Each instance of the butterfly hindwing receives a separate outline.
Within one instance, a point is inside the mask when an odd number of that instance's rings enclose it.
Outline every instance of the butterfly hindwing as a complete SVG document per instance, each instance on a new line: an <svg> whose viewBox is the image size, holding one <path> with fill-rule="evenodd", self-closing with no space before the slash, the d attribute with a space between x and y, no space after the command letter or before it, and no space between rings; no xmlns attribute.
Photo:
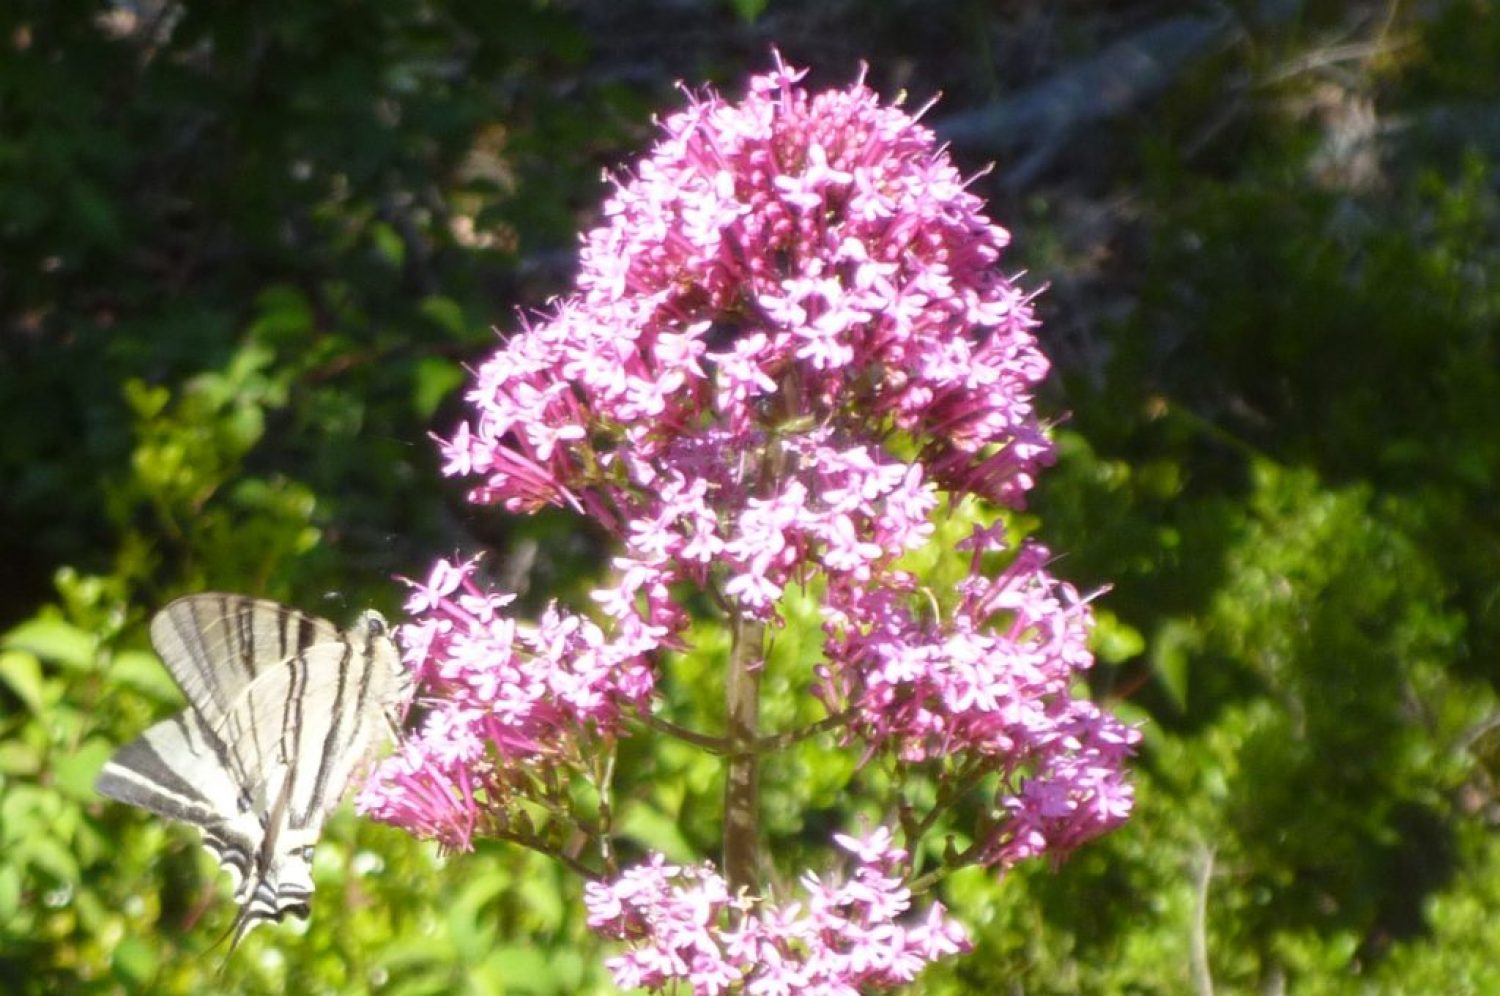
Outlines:
<svg viewBox="0 0 1500 996"><path fill-rule="evenodd" d="M236 786L229 776L229 759L194 712L188 711L158 723L116 753L102 769L95 788L102 794L181 822L204 827L220 821L225 813L239 809Z"/></svg>

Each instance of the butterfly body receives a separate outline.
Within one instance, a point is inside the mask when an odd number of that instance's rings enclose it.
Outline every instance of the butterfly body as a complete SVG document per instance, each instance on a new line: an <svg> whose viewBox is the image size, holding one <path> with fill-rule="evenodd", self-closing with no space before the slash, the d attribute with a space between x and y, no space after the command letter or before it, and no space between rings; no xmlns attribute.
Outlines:
<svg viewBox="0 0 1500 996"><path fill-rule="evenodd" d="M103 768L95 787L103 795L200 828L206 846L231 877L239 910L233 944L260 921L307 916L312 891L311 856L327 815L339 804L356 772L386 738L406 689L403 668L383 618L368 612L348 630L273 602L225 594L201 594L173 601L152 620L152 642L187 699L188 707L120 749Z"/></svg>

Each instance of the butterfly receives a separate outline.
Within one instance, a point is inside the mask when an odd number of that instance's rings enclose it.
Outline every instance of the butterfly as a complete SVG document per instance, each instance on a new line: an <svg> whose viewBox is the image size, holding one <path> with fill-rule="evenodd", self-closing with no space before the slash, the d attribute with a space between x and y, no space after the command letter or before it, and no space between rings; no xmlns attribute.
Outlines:
<svg viewBox="0 0 1500 996"><path fill-rule="evenodd" d="M387 623L377 612L366 612L347 630L278 603L231 594L204 593L173 600L151 620L151 641L189 703L180 714L155 724L112 756L102 769L95 788L102 795L199 828L206 847L232 878L239 911L229 951L259 922L307 916L313 888L311 856L328 813L339 804L357 770L398 729L398 712L409 685Z"/></svg>

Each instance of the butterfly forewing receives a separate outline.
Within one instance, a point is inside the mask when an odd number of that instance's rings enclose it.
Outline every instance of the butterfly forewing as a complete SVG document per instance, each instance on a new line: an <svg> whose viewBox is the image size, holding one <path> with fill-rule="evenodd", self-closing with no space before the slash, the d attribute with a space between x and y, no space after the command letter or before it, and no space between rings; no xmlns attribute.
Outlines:
<svg viewBox="0 0 1500 996"><path fill-rule="evenodd" d="M152 621L152 640L191 704L181 715L154 725L105 764L97 785L99 793L201 828L206 846L232 877L241 912L235 926L235 942L258 921L305 914L312 889L310 855L327 813L339 804L358 766L372 753L394 721L394 710L404 690L398 656L381 617L370 612L349 631L272 602L211 593L174 601Z"/></svg>
<svg viewBox="0 0 1500 996"><path fill-rule="evenodd" d="M392 643L383 633L348 632L335 641L310 646L292 658L269 669L243 690L240 698L215 731L217 738L231 745L246 784L261 788L268 808L289 778L286 810L288 827L303 828L337 805L354 772L387 728L389 707L400 691L397 675L398 661ZM274 732L274 740L265 738L266 731Z"/></svg>
<svg viewBox="0 0 1500 996"><path fill-rule="evenodd" d="M244 690L262 671L287 660L311 646L338 640L341 632L333 624L272 601L229 594L208 593L183 597L172 602L154 617L150 628L152 643L193 708L211 726L217 726Z"/></svg>

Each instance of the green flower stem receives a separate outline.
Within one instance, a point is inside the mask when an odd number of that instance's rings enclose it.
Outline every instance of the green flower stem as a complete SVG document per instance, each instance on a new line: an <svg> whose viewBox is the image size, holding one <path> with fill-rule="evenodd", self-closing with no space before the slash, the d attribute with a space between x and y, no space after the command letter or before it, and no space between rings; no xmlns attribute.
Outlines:
<svg viewBox="0 0 1500 996"><path fill-rule="evenodd" d="M727 766L724 813L723 872L732 894L744 890L758 895L758 752L759 691L763 662L761 658L765 626L738 615L733 624L733 640L726 683L727 729L731 750Z"/></svg>

